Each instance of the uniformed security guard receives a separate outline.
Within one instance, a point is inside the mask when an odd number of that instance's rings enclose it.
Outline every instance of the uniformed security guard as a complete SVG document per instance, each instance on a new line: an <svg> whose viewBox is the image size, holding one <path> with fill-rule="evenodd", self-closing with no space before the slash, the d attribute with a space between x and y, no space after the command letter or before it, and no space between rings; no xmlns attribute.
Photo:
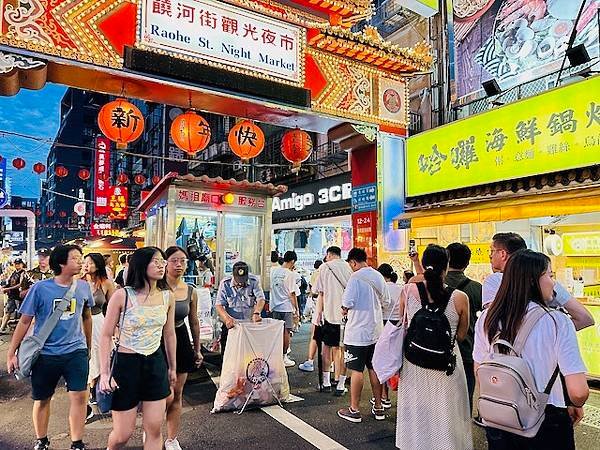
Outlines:
<svg viewBox="0 0 600 450"><path fill-rule="evenodd" d="M35 282L55 277L49 266L49 262L50 250L46 248L38 249L37 256L38 254L38 266L26 272L21 283L21 288L20 297L24 298L31 287Z"/></svg>
<svg viewBox="0 0 600 450"><path fill-rule="evenodd" d="M262 321L261 314L265 304L265 295L260 285L260 281L258 277L249 273L249 267L244 261L238 261L233 266L233 276L227 277L222 280L218 289L216 301L216 309L223 324L221 332L221 352L223 353L226 345L228 330L235 325L236 320L252 320L256 322Z"/></svg>

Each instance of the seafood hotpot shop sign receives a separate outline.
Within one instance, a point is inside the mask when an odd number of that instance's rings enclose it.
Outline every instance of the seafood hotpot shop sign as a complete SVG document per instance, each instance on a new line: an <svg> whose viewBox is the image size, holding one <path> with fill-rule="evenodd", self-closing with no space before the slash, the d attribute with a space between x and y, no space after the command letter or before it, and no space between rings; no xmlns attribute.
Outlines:
<svg viewBox="0 0 600 450"><path fill-rule="evenodd" d="M303 66L301 62L306 38L304 29L290 24L227 4L212 0L142 0L140 4L139 40L137 47L224 69L232 70L249 75L297 85L303 85Z"/></svg>

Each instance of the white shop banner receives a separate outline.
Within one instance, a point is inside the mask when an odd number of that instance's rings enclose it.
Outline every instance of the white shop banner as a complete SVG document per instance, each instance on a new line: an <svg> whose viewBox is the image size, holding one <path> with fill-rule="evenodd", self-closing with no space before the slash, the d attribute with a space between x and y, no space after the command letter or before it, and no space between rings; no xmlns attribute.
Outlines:
<svg viewBox="0 0 600 450"><path fill-rule="evenodd" d="M298 85L304 84L302 56L306 38L304 29L254 12L213 0L141 0L140 5L141 19L138 32L139 39L138 47L154 50L178 57L226 69L236 67L238 72L257 77L268 78L272 77Z"/></svg>

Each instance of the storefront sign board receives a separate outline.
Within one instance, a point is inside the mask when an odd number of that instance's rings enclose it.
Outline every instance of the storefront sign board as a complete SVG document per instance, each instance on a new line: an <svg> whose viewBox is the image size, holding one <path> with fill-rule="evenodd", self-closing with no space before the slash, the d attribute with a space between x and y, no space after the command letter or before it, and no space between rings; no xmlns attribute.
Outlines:
<svg viewBox="0 0 600 450"><path fill-rule="evenodd" d="M285 221L288 219L296 219L316 214L323 214L346 209L351 207L352 191L352 185L350 179L350 172L318 180L314 180L295 186L291 186L286 194L280 196L274 197L272 205L273 219L274 223Z"/></svg>
<svg viewBox="0 0 600 450"><path fill-rule="evenodd" d="M580 232L578 233L564 233L561 235L563 247L563 256L600 256L600 233L596 232Z"/></svg>
<svg viewBox="0 0 600 450"><path fill-rule="evenodd" d="M372 183L352 188L352 213L376 211L377 207L377 183Z"/></svg>
<svg viewBox="0 0 600 450"><path fill-rule="evenodd" d="M600 147L600 100L597 95L600 90L600 77L596 77L576 83L441 127L409 138L407 149L407 196L411 197L436 192L576 168L597 164Z"/></svg>
<svg viewBox="0 0 600 450"><path fill-rule="evenodd" d="M234 68L239 72L256 77L275 79L301 86L304 81L303 55L306 41L305 30L300 27L228 4L213 0L142 0L140 8L141 16L138 46L143 49L156 50L169 55L202 63L225 69Z"/></svg>
<svg viewBox="0 0 600 450"><path fill-rule="evenodd" d="M211 192L195 191L183 189L177 189L177 202L185 202L203 205L211 207L223 205L222 196L223 198L223 193L217 192ZM245 207L256 209L264 209L266 206L266 202L264 198L249 196L251 195L239 194L234 194L234 201L228 206Z"/></svg>

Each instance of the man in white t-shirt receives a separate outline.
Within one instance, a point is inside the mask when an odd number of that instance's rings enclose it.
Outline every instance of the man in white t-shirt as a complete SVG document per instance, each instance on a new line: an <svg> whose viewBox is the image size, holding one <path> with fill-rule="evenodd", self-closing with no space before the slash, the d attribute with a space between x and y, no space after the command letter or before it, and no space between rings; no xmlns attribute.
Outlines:
<svg viewBox="0 0 600 450"><path fill-rule="evenodd" d="M275 267L271 269L270 292L269 304L273 319L282 320L284 323L283 346L285 367L293 367L296 363L287 356L287 351L289 347L291 338L291 332L294 327L294 322L299 319L298 298L300 294L300 278L298 274L292 271L297 260L297 254L293 251L287 251L284 255L282 267Z"/></svg>
<svg viewBox="0 0 600 450"><path fill-rule="evenodd" d="M527 248L526 242L521 236L516 233L498 233L493 236L489 254L492 267L494 273L488 276L484 281L482 287L482 304L484 308L487 308L495 298L501 284L504 270L510 256L516 252ZM574 297L560 283L555 282L555 295L554 299L549 306L554 307L562 307L569 313L577 331L594 325L594 319L584 306Z"/></svg>
<svg viewBox="0 0 600 450"><path fill-rule="evenodd" d="M338 416L353 423L358 423L362 421L359 408L364 379L363 373L366 366L374 396L374 404L371 412L376 420L385 420L385 414L381 401L382 387L372 366L372 358L375 345L383 329L382 305L389 305L390 297L385 280L379 272L368 266L366 253L363 249L353 248L348 255L348 263L354 273L350 278L342 298L342 304L343 312L348 315L344 338L346 367L351 371L351 396L350 407L338 410Z"/></svg>
<svg viewBox="0 0 600 450"><path fill-rule="evenodd" d="M318 294L316 310L318 317L317 322L319 326L318 333L323 345L322 359L323 375L323 392L331 392L330 367L332 360L335 366L335 375L338 382L336 389L336 396L344 395L345 389L345 370L342 370L343 362L343 354L340 350L342 315L342 296L352 274L352 270L347 262L341 259L341 249L336 246L328 247L326 256L327 262L320 267L319 276L316 282L315 290Z"/></svg>

